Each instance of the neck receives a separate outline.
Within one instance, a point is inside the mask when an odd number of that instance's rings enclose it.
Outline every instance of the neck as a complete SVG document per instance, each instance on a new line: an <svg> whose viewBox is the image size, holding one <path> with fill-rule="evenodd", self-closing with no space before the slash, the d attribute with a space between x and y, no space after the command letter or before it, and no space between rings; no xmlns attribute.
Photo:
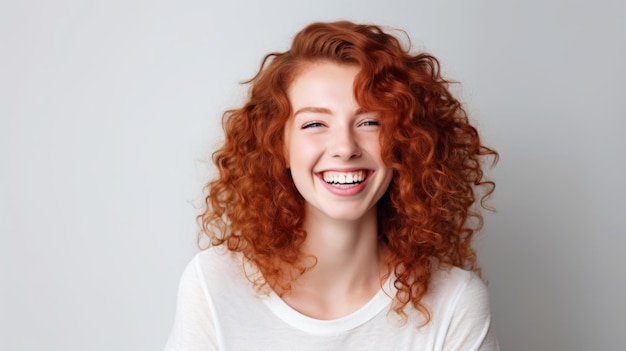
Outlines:
<svg viewBox="0 0 626 351"><path fill-rule="evenodd" d="M315 256L317 260L315 266L296 281L296 286L308 286L318 289L330 290L340 293L352 291L371 290L372 286L380 287L382 257L378 236L376 208L372 208L369 212L357 220L344 221L318 217L313 214L306 217L305 228L307 232L307 239L303 246L304 253Z"/></svg>
<svg viewBox="0 0 626 351"><path fill-rule="evenodd" d="M383 257L382 248L378 241L376 208L372 208L364 217L354 221L339 221L308 214L305 224L307 238L303 246L303 253L317 258L315 266L293 281L289 293L283 296L283 300L297 310L313 318L332 319L344 316L363 306L380 290L384 279L388 273Z"/></svg>

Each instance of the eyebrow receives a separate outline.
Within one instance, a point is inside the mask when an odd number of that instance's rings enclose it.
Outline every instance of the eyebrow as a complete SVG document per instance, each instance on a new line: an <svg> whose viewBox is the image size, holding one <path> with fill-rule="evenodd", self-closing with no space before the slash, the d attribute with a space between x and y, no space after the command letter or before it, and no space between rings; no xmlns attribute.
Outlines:
<svg viewBox="0 0 626 351"><path fill-rule="evenodd" d="M294 118L298 114L307 112L312 113L328 114L332 114L332 112L330 109L321 107L304 107L299 109L293 114ZM368 112L361 108L358 108L355 114L356 115L358 115L366 112Z"/></svg>
<svg viewBox="0 0 626 351"><path fill-rule="evenodd" d="M301 113L307 113L305 112L314 113L327 114L331 114L331 112L329 109L320 107L305 107L297 110L293 115L294 117Z"/></svg>

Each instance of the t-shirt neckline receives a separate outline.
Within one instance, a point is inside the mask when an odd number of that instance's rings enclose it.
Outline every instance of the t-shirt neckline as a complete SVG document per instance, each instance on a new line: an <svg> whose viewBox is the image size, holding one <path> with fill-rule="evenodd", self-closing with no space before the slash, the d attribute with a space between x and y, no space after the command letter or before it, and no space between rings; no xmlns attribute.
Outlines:
<svg viewBox="0 0 626 351"><path fill-rule="evenodd" d="M367 303L357 310L343 317L330 320L320 320L305 315L292 308L273 291L263 300L270 310L280 319L293 327L308 333L321 335L334 334L353 329L358 327L370 320L389 307L395 294L395 290L393 283L395 280L392 273L386 280L381 288Z"/></svg>

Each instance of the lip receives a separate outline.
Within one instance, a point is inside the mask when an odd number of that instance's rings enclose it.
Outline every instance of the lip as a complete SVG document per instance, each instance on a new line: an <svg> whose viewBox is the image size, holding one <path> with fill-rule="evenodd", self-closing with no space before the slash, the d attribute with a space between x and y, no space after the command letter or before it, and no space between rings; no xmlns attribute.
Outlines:
<svg viewBox="0 0 626 351"><path fill-rule="evenodd" d="M338 196L353 196L358 194L363 191L372 176L376 172L370 169L360 168L348 168L344 169L328 169L315 173L316 177L327 190L331 193ZM365 171L366 177L364 181L354 186L346 188L340 188L332 185L323 180L323 174L330 171L335 172L348 172Z"/></svg>

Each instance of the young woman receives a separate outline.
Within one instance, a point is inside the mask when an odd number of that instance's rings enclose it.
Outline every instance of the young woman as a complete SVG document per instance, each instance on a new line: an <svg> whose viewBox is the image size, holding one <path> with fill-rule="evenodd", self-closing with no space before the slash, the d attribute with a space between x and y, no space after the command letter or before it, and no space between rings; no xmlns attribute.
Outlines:
<svg viewBox="0 0 626 351"><path fill-rule="evenodd" d="M473 206L493 191L494 183L484 180L481 159L485 156L497 157L496 152L482 145L464 110L448 89L448 82L440 76L438 60L425 53L411 54L398 39L376 26L339 22L311 24L297 34L288 52L268 54L256 76L250 82L249 100L241 107L224 114L225 143L213 156L220 175L207 185L206 209L199 218L203 227L199 239L208 238L211 246L197 255L187 267L181 280L176 319L166 350L498 350L497 342L491 328L487 289L481 280L471 240L483 219Z"/></svg>

